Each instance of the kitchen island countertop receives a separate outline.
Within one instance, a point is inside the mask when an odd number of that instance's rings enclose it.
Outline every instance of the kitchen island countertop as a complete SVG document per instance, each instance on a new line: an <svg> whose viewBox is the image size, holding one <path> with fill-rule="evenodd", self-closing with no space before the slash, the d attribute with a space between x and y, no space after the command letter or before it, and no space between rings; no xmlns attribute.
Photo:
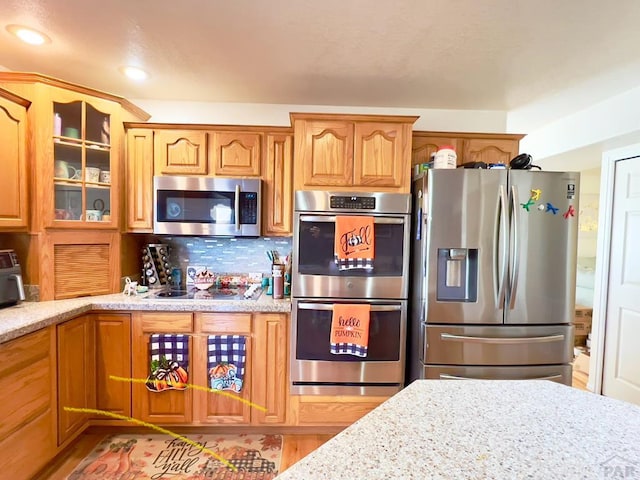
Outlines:
<svg viewBox="0 0 640 480"><path fill-rule="evenodd" d="M539 380L521 381L479 380L462 381L442 380L418 380L394 396L278 476L277 480L308 479L320 480L433 479L577 479L640 478L640 407L552 382Z"/></svg>
<svg viewBox="0 0 640 480"><path fill-rule="evenodd" d="M152 293L130 296L118 293L109 295L94 296L71 299L40 302L24 302L18 305L6 308L0 310L0 344L10 340L53 324L61 322L90 311L178 311L201 312L291 312L291 299L275 300L263 293L257 300L211 300L163 299L152 298Z"/></svg>

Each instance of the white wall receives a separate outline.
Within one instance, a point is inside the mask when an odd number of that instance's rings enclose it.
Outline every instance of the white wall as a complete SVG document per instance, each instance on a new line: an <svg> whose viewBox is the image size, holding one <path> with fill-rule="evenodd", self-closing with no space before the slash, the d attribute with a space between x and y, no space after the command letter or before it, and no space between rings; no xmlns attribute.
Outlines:
<svg viewBox="0 0 640 480"><path fill-rule="evenodd" d="M356 114L413 115L420 117L414 125L414 130L468 132L505 133L506 127L506 112L498 111L452 110L339 106L297 105L223 103L197 102L183 102L137 99L130 100L151 115L150 122L165 123L192 123L234 125L290 126L289 112L347 113Z"/></svg>

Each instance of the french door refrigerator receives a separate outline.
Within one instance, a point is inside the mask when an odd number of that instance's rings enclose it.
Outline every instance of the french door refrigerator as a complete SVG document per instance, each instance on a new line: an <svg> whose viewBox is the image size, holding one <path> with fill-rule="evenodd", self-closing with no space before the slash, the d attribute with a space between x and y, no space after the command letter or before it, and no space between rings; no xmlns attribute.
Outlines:
<svg viewBox="0 0 640 480"><path fill-rule="evenodd" d="M547 379L570 385L575 297L576 251L578 220L579 173L496 169L429 170L413 182L413 211L409 333L408 338L408 381L423 378Z"/></svg>

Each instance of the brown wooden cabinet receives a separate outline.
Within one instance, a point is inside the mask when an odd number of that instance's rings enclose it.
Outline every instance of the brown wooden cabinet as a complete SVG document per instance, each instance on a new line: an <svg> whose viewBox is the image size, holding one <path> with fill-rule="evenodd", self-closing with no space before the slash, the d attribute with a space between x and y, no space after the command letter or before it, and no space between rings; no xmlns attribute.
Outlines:
<svg viewBox="0 0 640 480"><path fill-rule="evenodd" d="M433 132L413 131L412 165L430 162L431 154L436 152L440 146L452 145L457 153L457 165L470 162L501 163L508 165L511 159L519 154L519 143L524 135L514 134L495 134L448 132Z"/></svg>
<svg viewBox="0 0 640 480"><path fill-rule="evenodd" d="M152 333L183 333L189 335L189 382L197 387L181 391L150 392L142 383L133 384L133 416L144 421L162 424L179 424L202 425L210 424L241 425L284 424L286 419L287 393L287 332L288 314L228 313L132 312L133 359L133 378L146 379L150 372L149 351L149 338ZM208 366L208 335L239 335L245 337L246 355L242 390L238 394L226 389L221 394L205 390L211 387ZM252 407L252 403L266 408L265 412Z"/></svg>
<svg viewBox="0 0 640 480"><path fill-rule="evenodd" d="M336 190L410 192L411 139L412 125L418 117L397 116L342 115L291 113L294 130L294 142L296 154L296 167L294 171L294 190L331 188Z"/></svg>
<svg viewBox="0 0 640 480"><path fill-rule="evenodd" d="M262 176L263 181L262 188L263 202L262 231L264 236L292 236L293 200L293 135L286 131L268 131L265 135L265 147L264 164Z"/></svg>
<svg viewBox="0 0 640 480"><path fill-rule="evenodd" d="M212 170L215 175L226 176L260 176L261 162L261 152L262 134L258 132L235 130L230 131L215 131L209 132L210 141L209 162L213 166Z"/></svg>
<svg viewBox="0 0 640 480"><path fill-rule="evenodd" d="M96 404L95 387L96 376L95 347L95 326L90 315L84 315L60 324L56 325L57 341L58 412L58 444L60 445L84 429L91 415L84 413L67 411L64 407L79 408L95 408Z"/></svg>
<svg viewBox="0 0 640 480"><path fill-rule="evenodd" d="M2 420L0 424L0 463L5 474L17 479L35 478L35 474L51 460L56 453L56 373L55 350L55 327L52 326L7 342L0 345L0 403L3 409Z"/></svg>
<svg viewBox="0 0 640 480"><path fill-rule="evenodd" d="M191 130L168 129L154 131L154 175L208 175L210 171L207 158L207 132L202 130Z"/></svg>
<svg viewBox="0 0 640 480"><path fill-rule="evenodd" d="M209 335L237 335L244 336L246 349L245 370L242 389L238 394L225 389L223 395L209 391L200 390L194 393L194 422L205 424L248 424L253 413L251 406L252 367L253 363L251 323L253 316L249 313L195 313L195 322L194 346L195 348L193 374L194 383L211 389L209 374L207 367L207 344Z"/></svg>
<svg viewBox="0 0 640 480"><path fill-rule="evenodd" d="M151 374L150 365L149 340L152 333L183 333L188 334L193 331L193 319L191 313L183 312L133 312L132 317L132 370L134 379L145 379ZM132 387L133 416L138 419L159 424L191 424L193 417L193 389L187 389L182 391L174 390L159 392L150 392L143 383L135 382ZM193 354L189 361L189 381L193 382ZM190 337L189 344L189 351L193 353L193 343Z"/></svg>
<svg viewBox="0 0 640 480"><path fill-rule="evenodd" d="M101 312L92 314L96 335L96 344L95 348L96 358L95 385L96 389L96 408L103 411L111 412L125 416L131 416L131 383L127 381L115 380L109 377L114 376L127 379L132 378L131 364L131 329L130 314ZM97 420L105 420L105 416L99 416Z"/></svg>
<svg viewBox="0 0 640 480"><path fill-rule="evenodd" d="M154 210L153 199L154 152L153 147L153 130L140 128L127 129L127 137L125 190L126 216L126 230L132 232L153 233L153 214Z"/></svg>
<svg viewBox="0 0 640 480"><path fill-rule="evenodd" d="M31 102L0 88L0 158L2 158L2 175L0 175L0 189L5 199L11 199L0 202L0 231L11 230L26 230L28 226L28 200L27 129L27 109Z"/></svg>
<svg viewBox="0 0 640 480"><path fill-rule="evenodd" d="M254 375L252 390L252 401L257 405L264 407L266 411L254 409L252 413L252 423L257 425L268 424L285 424L288 404L288 380L287 371L289 363L288 354L288 315L281 313L262 313L255 314L253 319L254 325L253 369Z"/></svg>

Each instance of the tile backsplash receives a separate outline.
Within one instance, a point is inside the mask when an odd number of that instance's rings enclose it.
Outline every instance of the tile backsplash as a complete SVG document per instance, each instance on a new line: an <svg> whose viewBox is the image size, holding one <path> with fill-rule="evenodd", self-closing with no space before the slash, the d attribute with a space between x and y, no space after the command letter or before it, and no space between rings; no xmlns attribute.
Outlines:
<svg viewBox="0 0 640 480"><path fill-rule="evenodd" d="M226 238L222 237L168 236L164 236L156 239L156 243L167 243L171 248L170 263L186 272L186 266L193 265L207 266L211 271L218 273L260 273L267 274L271 273L271 263L267 257L267 251L277 250L281 257L289 255L292 249L292 237Z"/></svg>

